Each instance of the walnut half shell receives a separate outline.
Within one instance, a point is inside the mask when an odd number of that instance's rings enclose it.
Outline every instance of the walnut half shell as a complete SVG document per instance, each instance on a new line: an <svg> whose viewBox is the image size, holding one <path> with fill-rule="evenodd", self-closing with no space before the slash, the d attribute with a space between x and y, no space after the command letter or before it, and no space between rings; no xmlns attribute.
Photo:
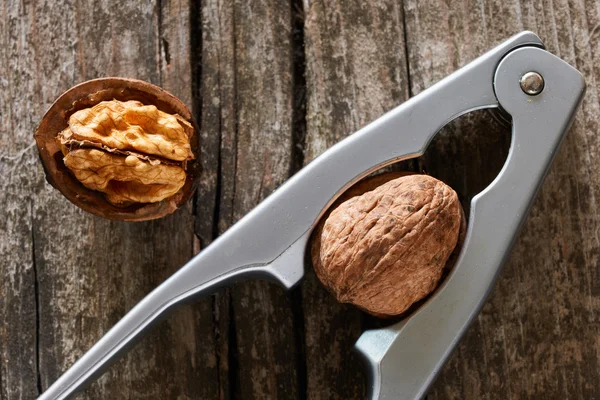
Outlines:
<svg viewBox="0 0 600 400"><path fill-rule="evenodd" d="M79 84L61 95L47 112L35 134L35 138L48 181L72 202L84 210L106 218L131 221L155 219L172 213L189 199L196 187L199 173L198 155L199 151L197 126L189 110L180 100L157 86L139 80L120 78L101 78Z"/></svg>
<svg viewBox="0 0 600 400"><path fill-rule="evenodd" d="M387 317L401 314L434 290L442 277L443 271L459 240L464 222L462 207L454 190L439 180L425 175L389 173L361 181L337 202L315 230L312 243L312 261L317 276L338 301L353 304L366 311L377 316Z"/></svg>

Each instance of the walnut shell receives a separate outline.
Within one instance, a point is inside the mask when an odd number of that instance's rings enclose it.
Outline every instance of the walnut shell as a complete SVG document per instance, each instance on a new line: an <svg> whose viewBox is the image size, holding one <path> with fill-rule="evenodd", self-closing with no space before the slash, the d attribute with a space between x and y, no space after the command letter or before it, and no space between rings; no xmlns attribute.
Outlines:
<svg viewBox="0 0 600 400"><path fill-rule="evenodd" d="M435 289L456 246L460 236L464 236L465 219L458 197L454 190L439 180L426 175L387 173L360 182L343 195L321 222L314 233L311 252L314 269L319 279L340 302L353 304L375 316L388 317L401 314Z"/></svg>
<svg viewBox="0 0 600 400"><path fill-rule="evenodd" d="M187 202L197 186L199 174L199 131L190 111L179 99L159 87L140 80L110 77L91 80L73 87L59 97L44 116L35 134L35 138L48 182L57 189L73 203L84 210L105 218L129 221L141 221L159 218L170 214ZM178 120L184 128L189 139L189 145L179 143L178 138L167 132L161 137L153 135L154 140L164 140L155 148L168 149L169 155L140 146L140 139L144 139L141 132L125 132L126 137L118 137L110 143L108 135L101 140L95 132L86 126L69 123L70 116L78 112L84 122L92 119L85 110L100 107L102 102L109 102L114 100L134 105L130 108L128 118L141 120L139 110L155 113L160 124L177 124ZM112 170L107 172L108 176L125 170L125 166L137 166L137 177L131 174L137 181L132 184L137 191L133 199L139 202L123 201L132 199L131 188L114 182L113 193L106 194L99 191L104 183L90 181L84 171L77 168L84 162L74 161L74 157L84 157L89 167L99 163L109 163ZM79 141L87 145L86 154L79 150L64 155L65 147L72 141ZM164 186L142 186L150 175L165 182ZM183 170L171 167L172 160L182 160ZM160 194L165 199L155 202L145 202ZM144 121L155 134L158 127L150 124L154 121ZM134 149L127 144L127 138L137 141ZM99 121L95 126L101 126L106 121ZM171 126L165 126L165 131L172 131ZM88 179L85 186L79 179ZM71 161L71 170L65 165ZM152 158L159 157L162 161Z"/></svg>

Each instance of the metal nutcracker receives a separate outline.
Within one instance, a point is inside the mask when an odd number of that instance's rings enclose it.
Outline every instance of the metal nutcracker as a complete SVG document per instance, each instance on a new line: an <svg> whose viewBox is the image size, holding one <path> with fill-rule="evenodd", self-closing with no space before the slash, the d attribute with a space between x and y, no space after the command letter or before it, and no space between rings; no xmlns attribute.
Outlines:
<svg viewBox="0 0 600 400"><path fill-rule="evenodd" d="M422 155L437 132L450 121L473 110L499 107L512 117L512 142L506 163L495 180L472 200L466 238L455 267L436 293L414 313L392 326L364 332L355 346L366 362L370 383L370 399L418 399L424 396L445 362L486 300L555 154L571 123L585 92L585 82L577 70L545 50L542 41L532 32L523 32L511 38L477 59L330 148L304 168L140 302L42 395L39 400L68 399L99 375L155 322L169 314L177 305L215 292L218 288L243 279L265 279L277 282L289 290L304 276L304 262L311 232L323 214L342 192L366 175L386 165Z"/></svg>

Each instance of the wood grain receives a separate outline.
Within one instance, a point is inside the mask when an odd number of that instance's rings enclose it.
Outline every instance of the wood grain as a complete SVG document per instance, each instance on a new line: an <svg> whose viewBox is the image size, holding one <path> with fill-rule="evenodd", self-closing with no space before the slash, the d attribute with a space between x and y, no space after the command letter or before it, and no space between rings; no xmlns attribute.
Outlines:
<svg viewBox="0 0 600 400"><path fill-rule="evenodd" d="M14 284L4 287L7 293L1 309L11 312L4 319L2 359L3 398L33 398L48 386L141 298L192 256L193 226L190 207L160 221L137 224L110 222L84 214L43 181L43 173L33 150L27 150L18 160L10 158L29 145L34 130L43 113L60 93L76 83L95 77L111 75L141 78L166 87L187 102L191 101L190 84L189 34L186 3L163 2L160 9L156 3L126 3L101 1L86 5L61 2L51 5L33 2L13 2L5 5L3 18L5 49L13 49L3 60L11 60L12 65L2 65L2 76L10 76L7 84L12 88L2 105L7 111L2 133L9 157L1 168L18 173L11 181L3 181L13 192L2 209L13 210L9 219L21 232L10 226L3 227L3 245L12 241L19 245L14 248L3 247L10 265L3 264L2 276L14 276ZM212 341L204 341L202 326L212 329L211 312L200 308L184 310L159 329L87 391L83 398L198 398L204 390L200 382L211 380ZM178 52L166 58L166 42Z"/></svg>
<svg viewBox="0 0 600 400"><path fill-rule="evenodd" d="M200 217L197 230L203 243L208 243L214 235L222 233L288 178L292 162L293 83L292 8L290 3L268 0L248 1L210 1L203 4L202 82L201 86L204 171L198 199L198 209L209 215L216 215L216 224L211 227ZM218 295L215 303L219 319L216 323L219 327L221 378L222 395L254 399L277 398L293 399L298 397L296 333L290 295L274 285L263 282L246 282Z"/></svg>
<svg viewBox="0 0 600 400"><path fill-rule="evenodd" d="M201 173L196 202L195 230L199 243L199 247L205 247L220 233L219 222L221 218L231 218L230 204L231 194L230 187L223 187L220 182L224 179L230 180L234 170L232 150L235 138L235 77L233 21L233 7L231 2L211 1L202 2L192 26L197 25L192 37L200 35L201 41L192 42L192 55L199 53L200 57L193 56L195 84L201 134ZM230 293L228 288L213 296L213 326L216 351L217 379L206 386L214 388L216 394L205 398L224 399L232 398L230 381L234 371L230 368L232 354L229 349L232 338L231 332Z"/></svg>
<svg viewBox="0 0 600 400"><path fill-rule="evenodd" d="M209 399L218 397L219 389L217 385L206 383L218 381L219 371L217 352L218 343L215 339L213 308L213 300L208 298L181 309L165 323L168 333L152 351L160 354L167 353L171 363L184 365L174 368L173 375L181 374L173 386L160 396L170 396L178 399ZM180 99L194 111L198 107L193 91L193 75L194 59L191 55L195 38L193 29L198 19L198 10L192 7L191 2L185 0L167 1L162 0L157 5L159 32L159 56L158 60L161 85ZM195 216L191 202L186 209L175 214L173 218L160 220L166 224L158 226L159 235L154 238L154 248L165 254L164 265L168 265L157 284L163 281L179 267L186 263L192 255L198 252L197 239L194 233ZM173 239L173 231L184 238L181 249L170 249L170 243ZM169 241L164 240L164 236L171 237Z"/></svg>
<svg viewBox="0 0 600 400"><path fill-rule="evenodd" d="M358 2L330 1L304 1L305 25L307 108L306 163L330 146L408 98L408 87L403 26L403 11L401 5L394 1ZM307 399L352 399L365 398L366 384L360 364L352 348L365 325L363 313L350 306L338 304L315 277L312 267L308 269L302 290L306 343Z"/></svg>
<svg viewBox="0 0 600 400"><path fill-rule="evenodd" d="M0 254L2 261L0 265L0 333L0 399L31 399L38 394L38 357L36 345L37 334L36 287L36 267L33 260L34 242L32 233L33 219L33 194L44 184L39 173L32 132L42 112L35 109L40 99L34 95L36 70L33 60L34 49L22 34L30 29L33 20L30 9L21 9L17 3L0 9L0 196Z"/></svg>
<svg viewBox="0 0 600 400"><path fill-rule="evenodd" d="M223 182L223 186L233 185L232 220L222 220L227 224L238 220L289 177L291 163L292 113L293 98L291 28L292 19L290 3L273 0L248 1L235 1L236 56L236 141L235 176L233 181ZM266 282L248 282L234 286L232 290L232 308L235 330L235 340L238 369L235 385L237 397L257 399L274 398L297 399L295 332L290 297L283 289Z"/></svg>

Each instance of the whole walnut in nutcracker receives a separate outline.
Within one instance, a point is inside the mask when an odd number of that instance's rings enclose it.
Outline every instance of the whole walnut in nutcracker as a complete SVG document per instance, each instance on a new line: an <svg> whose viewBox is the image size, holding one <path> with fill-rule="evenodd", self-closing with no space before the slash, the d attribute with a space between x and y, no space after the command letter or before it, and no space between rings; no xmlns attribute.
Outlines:
<svg viewBox="0 0 600 400"><path fill-rule="evenodd" d="M411 305L425 297L435 289L459 241L464 234L465 223L462 209L457 195L453 189L435 178L425 175L398 173L388 173L366 179L354 186L337 201L315 230L312 246L312 259L315 271L319 279L340 302L353 304L372 314L383 317L395 316L405 312Z"/></svg>
<svg viewBox="0 0 600 400"><path fill-rule="evenodd" d="M173 212L190 198L196 186L198 174L198 137L196 127L190 112L181 101L158 87L142 81L122 78L103 78L86 82L72 88L59 97L44 117L35 135L36 140L48 181L74 203L85 210L107 218L135 221L159 218Z"/></svg>

